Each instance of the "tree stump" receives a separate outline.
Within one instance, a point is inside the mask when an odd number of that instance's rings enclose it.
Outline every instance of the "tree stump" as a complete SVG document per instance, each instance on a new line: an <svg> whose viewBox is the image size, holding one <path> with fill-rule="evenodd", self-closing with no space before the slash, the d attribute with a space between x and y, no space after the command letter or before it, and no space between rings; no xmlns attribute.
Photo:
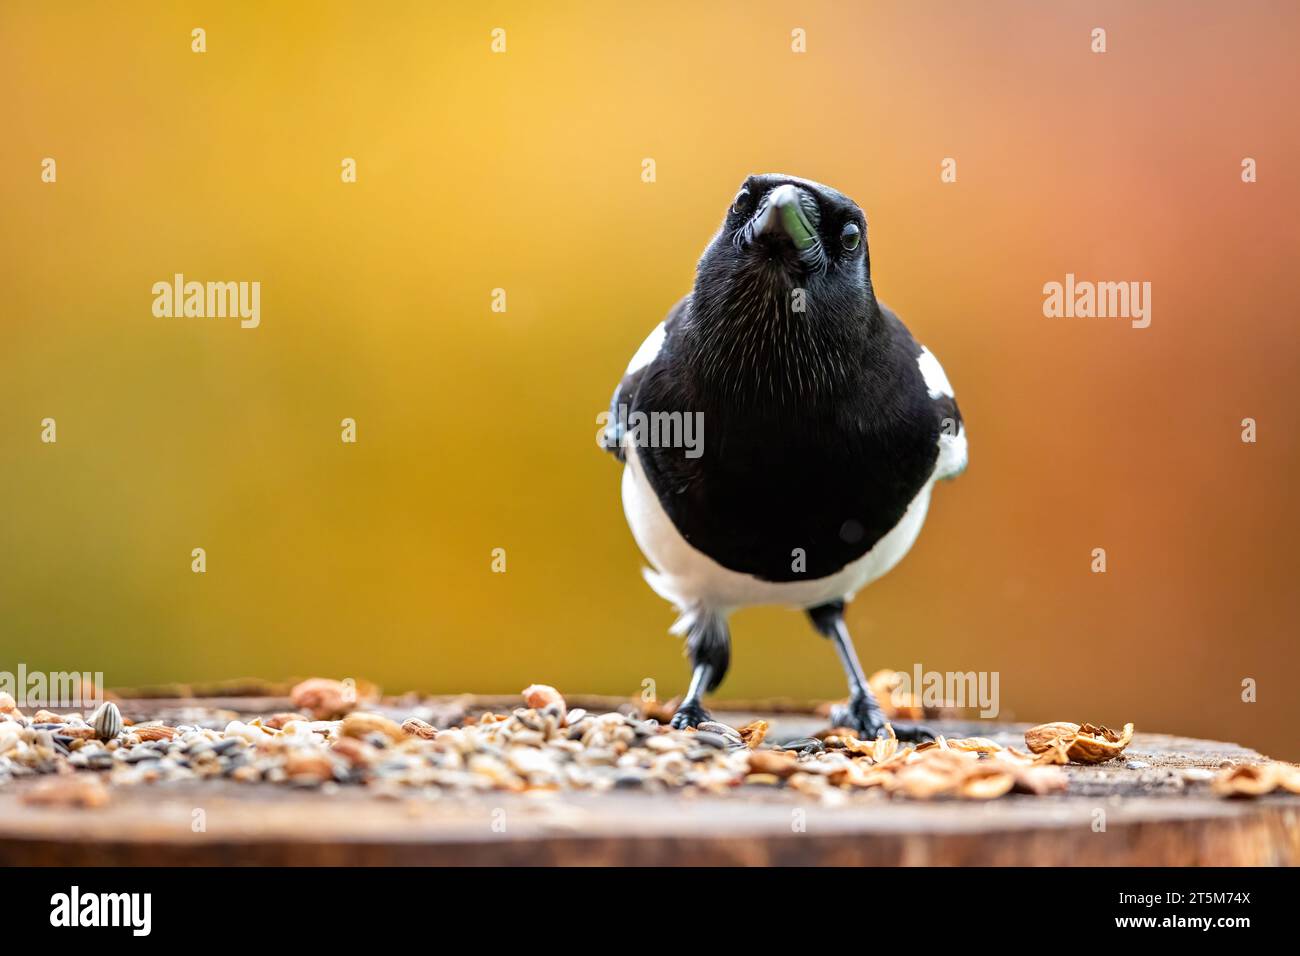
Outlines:
<svg viewBox="0 0 1300 956"><path fill-rule="evenodd" d="M1094 865L1117 866L1294 865L1300 862L1300 797L1284 794L1251 799L1223 799L1185 770L1262 761L1260 754L1233 744L1139 733L1121 759L1097 766L1068 766L1069 792L1052 796L1008 795L988 802L895 799L879 791L854 791L832 804L775 786L745 786L721 796L682 791L524 794L498 792L421 794L385 800L358 786L327 793L223 780L113 788L110 804L97 810L29 806L21 796L36 781L18 778L0 788L0 865L427 865L462 864L699 865ZM936 721L933 729L950 737L979 735L1022 749L1024 725ZM767 714L771 740L803 736L825 724L809 714ZM158 713L187 702L127 702L123 709ZM720 712L717 718L736 727L759 715ZM258 700L249 710L285 709L287 702ZM202 809L204 828L196 833L194 811Z"/></svg>

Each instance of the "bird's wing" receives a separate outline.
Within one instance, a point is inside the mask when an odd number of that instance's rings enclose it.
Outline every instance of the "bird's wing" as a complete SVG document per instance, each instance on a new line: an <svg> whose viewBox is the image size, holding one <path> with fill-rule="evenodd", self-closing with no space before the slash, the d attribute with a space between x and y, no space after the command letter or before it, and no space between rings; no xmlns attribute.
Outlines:
<svg viewBox="0 0 1300 956"><path fill-rule="evenodd" d="M917 361L930 399L939 418L939 452L934 474L935 479L949 479L957 477L965 470L968 458L967 442L962 417L955 399L955 393L941 364L929 349L922 346Z"/></svg>
<svg viewBox="0 0 1300 956"><path fill-rule="evenodd" d="M602 446L621 461L625 458L622 446L628 416L643 374L659 355L667 336L668 331L675 322L687 300L683 299L675 305L666 318L653 329L634 354L611 398L609 417L602 436Z"/></svg>

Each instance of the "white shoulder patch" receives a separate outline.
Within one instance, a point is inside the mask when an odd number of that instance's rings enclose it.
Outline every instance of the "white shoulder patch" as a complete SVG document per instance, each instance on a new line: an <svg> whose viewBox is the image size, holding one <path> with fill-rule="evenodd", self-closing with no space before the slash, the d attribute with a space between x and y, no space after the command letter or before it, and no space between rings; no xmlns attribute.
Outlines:
<svg viewBox="0 0 1300 956"><path fill-rule="evenodd" d="M941 396L954 397L954 391L941 365L935 356L926 348L922 346L922 353L918 356L917 362L928 390L930 398L936 399Z"/></svg>
<svg viewBox="0 0 1300 956"><path fill-rule="evenodd" d="M658 354L664 342L666 335L665 322L660 322L644 341L633 356L624 374L629 375L651 363Z"/></svg>
<svg viewBox="0 0 1300 956"><path fill-rule="evenodd" d="M955 435L943 430L939 438L939 452L934 478L940 480L955 478L965 470L968 460L968 444L963 425L959 425ZM917 359L918 366L923 376L930 399L936 400L942 397L955 398L954 391L944 370L936 357L927 348L923 347Z"/></svg>
<svg viewBox="0 0 1300 956"><path fill-rule="evenodd" d="M959 426L956 435L941 433L939 439L939 453L934 474L935 480L949 480L957 477L965 471L968 461L968 444L963 425Z"/></svg>

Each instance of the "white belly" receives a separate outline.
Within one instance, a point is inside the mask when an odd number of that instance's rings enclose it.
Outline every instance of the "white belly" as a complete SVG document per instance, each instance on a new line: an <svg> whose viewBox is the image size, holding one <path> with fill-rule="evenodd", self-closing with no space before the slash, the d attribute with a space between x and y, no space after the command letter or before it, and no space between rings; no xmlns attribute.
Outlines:
<svg viewBox="0 0 1300 956"><path fill-rule="evenodd" d="M704 608L721 611L747 606L772 604L808 608L840 598L850 598L855 592L891 570L910 549L919 534L927 511L934 479L927 481L908 507L898 524L875 544L870 551L832 575L823 578L785 582L770 582L725 568L689 544L673 524L644 475L634 446L625 445L626 463L622 481L622 496L625 515L638 545L655 570L646 572L647 581L656 592L682 609Z"/></svg>

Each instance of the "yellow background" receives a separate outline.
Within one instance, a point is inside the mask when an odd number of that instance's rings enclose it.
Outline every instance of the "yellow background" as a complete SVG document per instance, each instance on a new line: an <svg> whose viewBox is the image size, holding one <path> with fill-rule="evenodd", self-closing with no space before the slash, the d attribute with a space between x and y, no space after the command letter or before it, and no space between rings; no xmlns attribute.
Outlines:
<svg viewBox="0 0 1300 956"><path fill-rule="evenodd" d="M391 689L509 691L539 680L567 689L632 694L651 676L666 697L686 684L670 611L637 577L641 562L621 515L618 466L594 447L595 422L633 349L691 283L695 261L747 172L785 171L836 185L866 209L876 288L944 362L969 424L971 470L938 491L926 529L909 559L854 604L850 620L867 668L1000 671L1004 717L1101 721L1233 740L1297 758L1296 407L1297 8L1293 3L434 4L5 4L0 9L0 508L0 668L103 670L110 684L304 674L368 677ZM722 695L839 696L844 684L832 650L792 611L759 609L737 615L734 665ZM1152 282L1153 325L1042 316L1042 285L1065 276ZM153 318L151 285L179 271L192 279L261 281L263 322ZM341 418L358 420L359 444L340 443ZM340 183L341 158L356 157L360 181ZM1244 416L1259 420L1258 444L1239 441ZM208 573L190 573L190 550L207 548ZM1094 547L1108 550L1109 573L1089 573ZM1108 53L1089 52L1094 26L1108 29ZM490 30L507 29L508 53L490 53ZM58 420L57 445L38 440L45 416ZM490 573L492 548L507 549L508 573ZM1244 156L1258 160L1259 182L1240 182ZM957 159L958 182L940 183L940 161ZM1242 679L1258 680L1258 703L1240 702ZM807 54L790 52L792 28L807 30ZM207 53L190 52L192 28L207 29ZM57 184L39 181L45 156L57 159ZM495 287L507 289L507 313L489 311ZM658 182L640 182L644 157L656 159Z"/></svg>

